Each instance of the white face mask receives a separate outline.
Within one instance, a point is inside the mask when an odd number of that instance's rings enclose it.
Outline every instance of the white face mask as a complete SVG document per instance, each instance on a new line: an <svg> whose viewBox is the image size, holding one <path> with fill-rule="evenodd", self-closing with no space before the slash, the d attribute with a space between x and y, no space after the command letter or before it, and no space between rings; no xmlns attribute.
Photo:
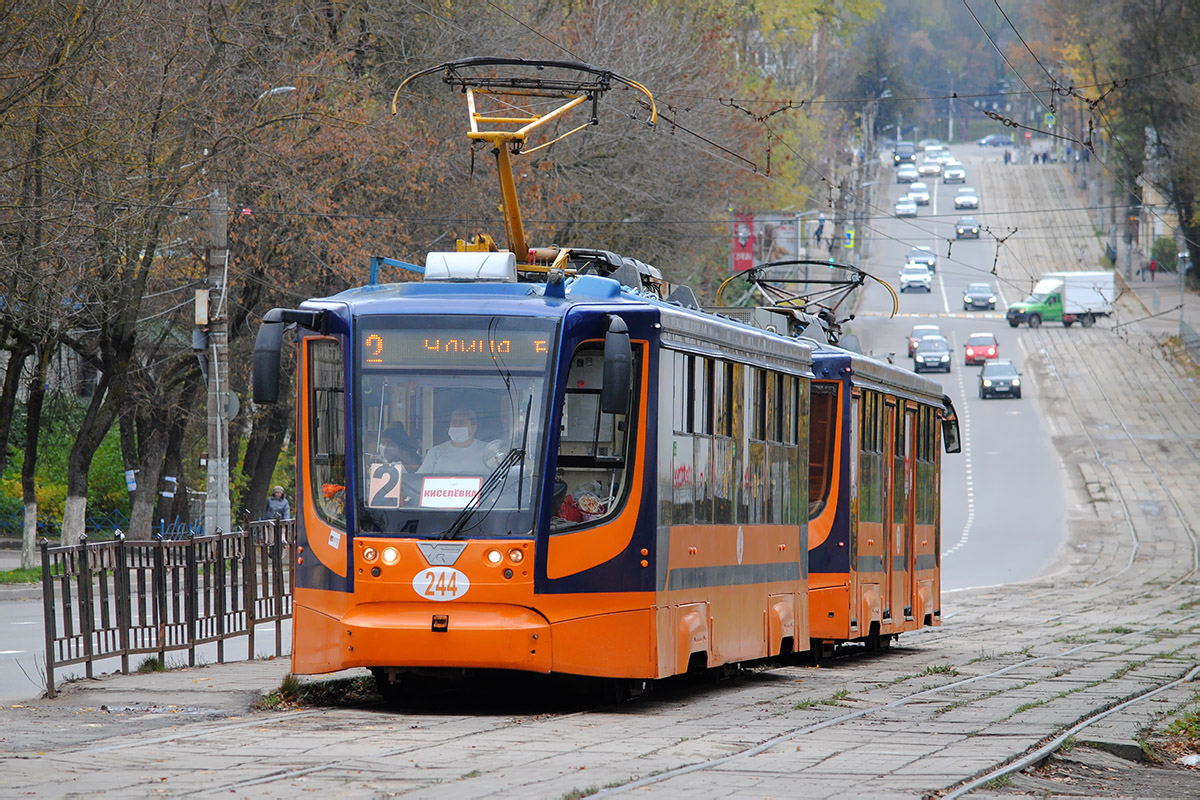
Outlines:
<svg viewBox="0 0 1200 800"><path fill-rule="evenodd" d="M470 437L470 432L468 427L450 427L448 430L450 440L455 443L465 443Z"/></svg>

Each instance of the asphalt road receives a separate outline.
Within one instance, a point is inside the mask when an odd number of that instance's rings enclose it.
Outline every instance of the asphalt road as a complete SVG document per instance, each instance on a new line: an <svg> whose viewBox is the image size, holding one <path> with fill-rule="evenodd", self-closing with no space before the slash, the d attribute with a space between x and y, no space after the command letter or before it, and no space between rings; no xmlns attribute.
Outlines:
<svg viewBox="0 0 1200 800"><path fill-rule="evenodd" d="M939 260L930 293L911 291L899 295L899 314L889 319L893 303L885 288L871 281L859 301L853 326L866 352L879 356L891 354L895 363L912 366L907 354L907 336L914 325L936 324L952 346L951 373L924 373L941 383L959 413L964 442L962 455L942 455L943 485L942 505L943 591L1009 583L1034 577L1052 564L1065 536L1063 469L1040 411L1037 375L1023 368L1031 356L1027 329L1011 329L1003 317L1009 303L1023 298L1025 288L998 280L992 272L998 238L1006 237L1011 220L988 220L988 198L982 191L979 211L955 211L954 197L959 187L972 185L981 158L995 155L989 149L962 144L954 150L967 169L966 184L944 184L939 179L926 179L931 204L918 207L918 217L878 221L870 271L899 290L899 271L912 246L933 246ZM998 338L1000 357L1012 359L1022 374L1022 399L979 399L977 366L964 365L964 346L969 335L988 331ZM998 291L996 311L963 311L962 296L969 283L988 282ZM883 168L879 206L890 208L909 186L894 183L894 169ZM987 228L978 239L955 240L954 222L964 214L972 214Z"/></svg>

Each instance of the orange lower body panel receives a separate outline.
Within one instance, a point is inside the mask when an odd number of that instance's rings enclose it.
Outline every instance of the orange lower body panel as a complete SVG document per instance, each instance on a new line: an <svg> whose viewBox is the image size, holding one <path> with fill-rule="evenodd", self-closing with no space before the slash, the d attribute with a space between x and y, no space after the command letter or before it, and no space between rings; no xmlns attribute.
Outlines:
<svg viewBox="0 0 1200 800"><path fill-rule="evenodd" d="M302 674L330 672L353 667L399 667L509 669L546 673L552 671L552 640L549 623L538 613L518 606L456 603L443 608L424 603L380 602L355 605L339 620L297 605L295 625L306 632L303 640L298 635L293 657L293 671ZM435 630L435 615L445 617L443 630Z"/></svg>

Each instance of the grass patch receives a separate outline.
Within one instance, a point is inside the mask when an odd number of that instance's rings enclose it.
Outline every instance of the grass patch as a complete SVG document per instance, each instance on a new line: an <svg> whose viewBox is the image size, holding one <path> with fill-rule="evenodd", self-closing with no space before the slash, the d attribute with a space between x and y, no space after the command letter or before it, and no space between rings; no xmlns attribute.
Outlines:
<svg viewBox="0 0 1200 800"><path fill-rule="evenodd" d="M1017 707L1013 713L1013 715L1019 714L1045 704L1047 700L1037 700L1039 701L1034 701L1023 704Z"/></svg>
<svg viewBox="0 0 1200 800"><path fill-rule="evenodd" d="M286 710L304 707L336 707L357 705L377 700L378 696L373 678L369 676L323 681L304 682L291 674L287 674L277 689L259 700L253 707L258 710Z"/></svg>
<svg viewBox="0 0 1200 800"><path fill-rule="evenodd" d="M984 784L982 788L990 790L996 790L1008 787L1011 783L1011 779L1009 775L1004 775L993 779Z"/></svg>
<svg viewBox="0 0 1200 800"><path fill-rule="evenodd" d="M600 787L593 785L583 789L574 789L562 795L561 800L579 800L596 794L600 791Z"/></svg>
<svg viewBox="0 0 1200 800"><path fill-rule="evenodd" d="M31 584L40 583L42 579L42 567L25 569L17 569L0 571L0 584L10 585L15 584Z"/></svg>
<svg viewBox="0 0 1200 800"><path fill-rule="evenodd" d="M820 703L826 705L835 706L840 705L841 701L851 699L848 690L840 690L831 697L821 700Z"/></svg>
<svg viewBox="0 0 1200 800"><path fill-rule="evenodd" d="M1200 740L1200 710L1193 710L1174 720L1165 730L1166 735L1186 738L1190 740Z"/></svg>
<svg viewBox="0 0 1200 800"><path fill-rule="evenodd" d="M941 665L937 666L928 666L922 674L923 676L940 675L958 676L960 674L954 667L947 665Z"/></svg>
<svg viewBox="0 0 1200 800"><path fill-rule="evenodd" d="M166 666L163 660L157 656L149 656L140 663L136 669L136 673L143 674L162 672L166 672Z"/></svg>
<svg viewBox="0 0 1200 800"><path fill-rule="evenodd" d="M1114 627L1103 628L1098 631L1100 633L1125 634L1133 633L1134 629L1126 626L1112 626Z"/></svg>
<svg viewBox="0 0 1200 800"><path fill-rule="evenodd" d="M801 710L814 707L818 704L818 701L811 699L807 699L797 703L794 707L794 710Z"/></svg>

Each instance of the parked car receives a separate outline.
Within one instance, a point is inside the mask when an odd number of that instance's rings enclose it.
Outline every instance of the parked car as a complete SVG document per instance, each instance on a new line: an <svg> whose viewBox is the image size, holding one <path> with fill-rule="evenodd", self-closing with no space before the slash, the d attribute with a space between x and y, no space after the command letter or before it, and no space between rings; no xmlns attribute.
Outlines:
<svg viewBox="0 0 1200 800"><path fill-rule="evenodd" d="M963 297L963 310L981 309L994 310L997 302L997 298L989 283L970 283Z"/></svg>
<svg viewBox="0 0 1200 800"><path fill-rule="evenodd" d="M951 372L951 357L949 344L944 338L936 337L927 337L920 341L913 355L915 372L932 371L938 371Z"/></svg>
<svg viewBox="0 0 1200 800"><path fill-rule="evenodd" d="M940 164L935 160L928 157L918 166L918 172L920 176L927 177L935 177L941 174L942 168Z"/></svg>
<svg viewBox="0 0 1200 800"><path fill-rule="evenodd" d="M929 268L932 273L936 273L937 257L932 247L928 246L913 246L907 255L906 262L923 264Z"/></svg>
<svg viewBox="0 0 1200 800"><path fill-rule="evenodd" d="M932 290L932 275L928 267L921 264L907 263L901 271L899 291L902 293L909 290L923 290L930 294Z"/></svg>
<svg viewBox="0 0 1200 800"><path fill-rule="evenodd" d="M1010 360L993 360L985 363L979 374L979 398L984 399L1000 396L1011 396L1019 399L1022 393L1020 375Z"/></svg>
<svg viewBox="0 0 1200 800"><path fill-rule="evenodd" d="M944 184L955 183L964 183L966 178L966 171L962 164L958 162L953 162L943 166L942 179Z"/></svg>
<svg viewBox="0 0 1200 800"><path fill-rule="evenodd" d="M908 355L911 359L918 344L923 338L932 337L943 338L938 325L932 324L921 324L913 327L908 336Z"/></svg>
<svg viewBox="0 0 1200 800"><path fill-rule="evenodd" d="M969 209L978 209L979 205L979 198L975 189L970 187L963 187L958 190L954 199L954 206L956 210Z"/></svg>
<svg viewBox="0 0 1200 800"><path fill-rule="evenodd" d="M896 217L916 217L918 212L917 204L911 196L903 196L896 201L894 208L894 213Z"/></svg>
<svg viewBox="0 0 1200 800"><path fill-rule="evenodd" d="M920 177L917 167L911 163L905 163L900 165L897 171L897 183L903 184L919 181Z"/></svg>
<svg viewBox="0 0 1200 800"><path fill-rule="evenodd" d="M972 238L977 239L980 237L980 223L973 217L969 216L965 216L958 219L956 223L956 239Z"/></svg>
<svg viewBox="0 0 1200 800"><path fill-rule="evenodd" d="M964 364L973 365L997 358L998 354L998 344L994 335L990 333L972 333L966 342L964 354Z"/></svg>
<svg viewBox="0 0 1200 800"><path fill-rule="evenodd" d="M1006 134L998 133L993 133L980 138L977 142L978 146L1013 147L1014 143L1011 137Z"/></svg>
<svg viewBox="0 0 1200 800"><path fill-rule="evenodd" d="M930 195L928 185L920 180L909 185L907 194L918 205L929 205L930 201Z"/></svg>

